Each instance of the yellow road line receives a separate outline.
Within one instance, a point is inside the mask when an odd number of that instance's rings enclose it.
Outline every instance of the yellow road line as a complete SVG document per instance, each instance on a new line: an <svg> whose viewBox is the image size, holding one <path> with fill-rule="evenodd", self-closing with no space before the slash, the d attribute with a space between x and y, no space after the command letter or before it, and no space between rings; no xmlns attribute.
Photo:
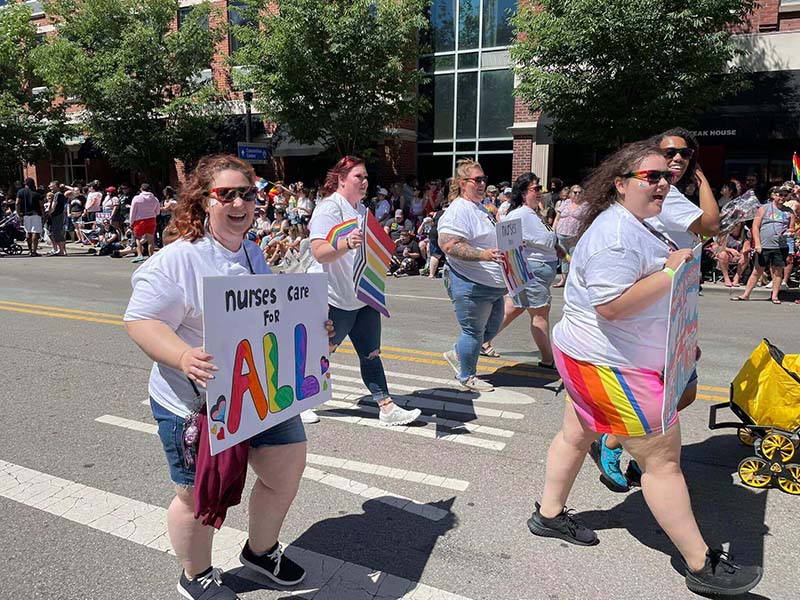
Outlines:
<svg viewBox="0 0 800 600"><path fill-rule="evenodd" d="M32 304L20 302L12 302L0 300L0 306L6 306L25 309L40 309L50 311L55 311L63 313L69 313L83 315L90 315L122 320L122 316L108 313L96 312L42 305Z"/></svg>
<svg viewBox="0 0 800 600"><path fill-rule="evenodd" d="M52 306L14 302L0 300L0 310L49 317L113 325L123 325L122 316L106 313L64 308ZM437 366L449 366L445 360L431 357L440 357L441 353L437 352L382 345L382 354L384 358L407 362ZM532 364L513 362L515 361L486 357L481 357L478 364L485 368L490 366L511 367L506 370L507 374L530 376L542 379L555 381L559 379L558 375L539 369ZM709 392L718 392L718 395L698 394L698 398L716 401L724 401L729 399L729 389L715 386L699 385L698 390ZM339 351L349 355L356 355L349 342L342 345Z"/></svg>
<svg viewBox="0 0 800 600"><path fill-rule="evenodd" d="M38 311L4 306L0 306L0 310L34 315L48 317L74 320L121 326L124 323L120 320L115 321L106 319L99 319L91 317L85 317L77 315L66 314L62 313Z"/></svg>

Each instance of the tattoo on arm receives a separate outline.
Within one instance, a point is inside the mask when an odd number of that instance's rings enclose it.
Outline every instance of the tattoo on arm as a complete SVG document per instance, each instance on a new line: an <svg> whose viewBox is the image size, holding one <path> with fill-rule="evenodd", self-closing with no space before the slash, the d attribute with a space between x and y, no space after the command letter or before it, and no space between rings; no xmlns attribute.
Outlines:
<svg viewBox="0 0 800 600"><path fill-rule="evenodd" d="M469 245L466 239L452 234L445 234L439 233L439 245L445 252L449 256L463 260L470 261L480 261L481 257L482 251Z"/></svg>

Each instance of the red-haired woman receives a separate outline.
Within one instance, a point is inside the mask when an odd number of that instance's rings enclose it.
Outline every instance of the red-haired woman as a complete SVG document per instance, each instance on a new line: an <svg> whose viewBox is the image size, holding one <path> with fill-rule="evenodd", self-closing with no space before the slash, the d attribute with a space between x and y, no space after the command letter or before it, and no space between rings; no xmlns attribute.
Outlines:
<svg viewBox="0 0 800 600"><path fill-rule="evenodd" d="M236 599L236 594L222 583L221 571L211 565L213 528L196 519L193 487L195 479L194 463L186 458L182 429L187 417L204 403L204 389L216 370L212 358L203 348L202 279L209 276L264 274L271 273L257 244L243 239L253 222L256 195L253 167L233 156L217 155L202 158L183 188L169 228L177 238L136 271L132 277L133 293L124 318L130 336L154 362L149 381L150 401L177 494L168 508L168 529L172 546L183 567L177 590L186 598ZM249 537L240 556L241 563L283 585L295 585L303 579L306 571L285 555L277 537L297 491L306 456L306 435L299 415L251 438L248 462L258 476L249 500Z"/></svg>
<svg viewBox="0 0 800 600"><path fill-rule="evenodd" d="M380 408L380 423L387 426L409 424L420 416L420 410L405 410L395 405L389 393L384 369L380 358L381 316L379 312L356 297L353 281L355 251L363 242L362 232L357 226L359 215L357 207L366 194L368 186L367 174L363 160L348 155L339 161L328 173L323 189L323 199L316 207L309 224L312 253L328 275L329 313L335 332L330 343L337 347L348 335L358 355L362 379Z"/></svg>

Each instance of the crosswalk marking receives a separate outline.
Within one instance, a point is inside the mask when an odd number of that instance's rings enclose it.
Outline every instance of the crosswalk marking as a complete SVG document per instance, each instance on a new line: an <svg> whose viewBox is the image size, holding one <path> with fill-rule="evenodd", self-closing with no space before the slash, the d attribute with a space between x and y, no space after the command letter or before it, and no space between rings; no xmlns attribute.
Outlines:
<svg viewBox="0 0 800 600"><path fill-rule="evenodd" d="M434 521L438 521L447 516L448 511L369 485L310 467L306 466L303 473L302 478L335 488L368 499L374 499L380 502ZM149 424L112 415L102 415L94 421L154 435L158 435L158 427L154 424Z"/></svg>
<svg viewBox="0 0 800 600"><path fill-rule="evenodd" d="M166 509L0 460L0 496L19 503L86 526L152 549L173 554L168 537L166 522ZM305 567L308 575L302 587L284 591L286 595L310 598L320 592L333 598L349 589L370 589L375 597L389 597L401 600L470 600L465 597L423 584L290 545L286 549L286 554ZM248 533L224 526L215 536L212 559L215 565L226 571L239 566L238 555ZM236 575L264 584L263 580L243 568Z"/></svg>
<svg viewBox="0 0 800 600"><path fill-rule="evenodd" d="M447 386L453 389L429 389L423 390L418 387L414 390L417 395L423 395L427 397L461 399L459 400L491 403L525 405L535 403L534 398L516 391L503 388L495 388L494 392L476 393L456 387L455 379L446 379L419 375L412 373L405 373L394 371L385 371L386 376L396 378ZM338 364L332 369L334 379L337 371L344 370L359 373L361 368L354 366ZM389 384L394 388L395 384Z"/></svg>
<svg viewBox="0 0 800 600"><path fill-rule="evenodd" d="M459 403L432 399L423 396L413 395L400 395L392 394L392 398L396 404L403 406L408 405L418 408L432 410L483 416L507 419L523 419L525 415L521 413ZM337 376L332 379L332 387L334 391L365 394L363 387L354 387L338 383L339 381L361 384L361 380L356 378ZM401 385L392 385L391 388L409 392L416 392L417 388Z"/></svg>

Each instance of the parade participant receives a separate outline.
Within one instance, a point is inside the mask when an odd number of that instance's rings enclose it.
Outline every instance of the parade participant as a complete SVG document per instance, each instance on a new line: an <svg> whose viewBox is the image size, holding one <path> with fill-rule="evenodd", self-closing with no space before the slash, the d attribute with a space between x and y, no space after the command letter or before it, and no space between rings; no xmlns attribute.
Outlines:
<svg viewBox="0 0 800 600"><path fill-rule="evenodd" d="M461 330L459 339L452 349L445 352L444 357L454 370L462 386L473 391L488 392L494 389L491 384L476 377L477 365L481 346L494 338L503 320L506 288L501 270L502 254L498 247L494 220L482 204L485 194L487 178L480 164L467 158L458 161L450 186L448 199L450 204L438 222L438 244L449 260L444 275L444 283L454 308L455 315Z"/></svg>
<svg viewBox="0 0 800 600"><path fill-rule="evenodd" d="M770 202L760 208L753 222L752 235L757 261L756 265L747 282L744 292L739 296L734 296L730 300L741 301L748 300L759 279L768 266L772 276L771 300L773 304L781 304L779 298L780 288L789 254L787 235L793 236L795 231L795 214L783 204L789 196L789 191L775 185L769 192Z"/></svg>
<svg viewBox="0 0 800 600"><path fill-rule="evenodd" d="M541 188L538 177L532 171L519 176L514 183L511 196L511 208L505 220L520 219L522 228L523 253L530 272L534 277L528 282L523 290L514 296L506 296L503 321L499 329L498 334L525 311L529 313L531 319L530 330L541 357L538 367L555 370L551 343L549 318L551 299L550 287L555 277L558 264L558 246L555 232L541 220L535 210L541 201ZM490 356L499 356L490 343L483 344L481 353Z"/></svg>
<svg viewBox="0 0 800 600"><path fill-rule="evenodd" d="M568 394L562 428L549 447L543 495L527 525L534 535L557 538L580 546L599 543L596 534L564 507L591 442L602 433L615 433L641 466L644 498L659 525L681 553L686 565L686 585L693 592L723 595L741 594L753 588L761 578L761 568L735 565L727 553L707 546L695 521L686 484L680 466L681 438L677 412L672 416L665 434L661 430L669 293L674 270L691 259L691 250L671 250L671 242L644 221L660 212L672 176L661 150L653 141L635 143L622 148L598 167L587 182L585 232L576 250L565 292L564 316L553 332L555 360Z"/></svg>
<svg viewBox="0 0 800 600"><path fill-rule="evenodd" d="M142 262L154 254L154 239L157 223L157 217L161 211L161 205L158 199L151 193L149 183L142 183L140 187L140 193L132 199L130 214L131 227L135 236L137 257L130 262L137 263ZM144 255L144 244L147 244L147 256ZM248 224L252 223L252 219Z"/></svg>
<svg viewBox="0 0 800 600"><path fill-rule="evenodd" d="M253 220L256 192L252 185L255 175L250 165L233 156L218 155L202 158L183 187L170 227L179 237L133 274L133 293L124 318L130 336L154 362L149 381L151 404L177 493L166 513L171 544L183 567L177 589L186 598L234 599L238 597L221 582L221 571L211 565L213 528L196 519L194 494L195 470L193 462L187 460L181 433L186 417L203 403L205 382L214 376L213 358L203 350L202 280L208 276L270 274L259 247L243 239ZM305 464L306 436L299 415L251 438L248 460L257 477L249 502L249 537L239 558L243 564L281 585L294 585L303 580L306 571L285 555L278 538L283 521L294 499Z"/></svg>
<svg viewBox="0 0 800 600"><path fill-rule="evenodd" d="M575 249L579 238L578 234L582 225L582 219L586 206L583 200L583 189L578 185L574 185L569 190L567 196L556 209L556 215L553 226L558 238L559 245L564 249L566 256L561 265L562 279L553 287L561 287L565 285L569 270L569 260Z"/></svg>
<svg viewBox="0 0 800 600"><path fill-rule="evenodd" d="M699 236L716 236L719 232L719 207L711 187L698 163L699 144L690 132L682 128L673 128L653 138L667 160L672 176L672 181L660 214L649 220L648 224L669 238L681 249L693 249L700 241ZM612 434L601 438L591 449L591 455L601 472L601 481L611 490L617 492L628 492L630 483L637 484L641 473L636 462L632 460L624 475L620 468L622 447ZM683 410L695 401L697 393L697 372L694 370L679 403L678 410ZM699 207L687 199L683 192L689 182L694 182L699 187Z"/></svg>
<svg viewBox="0 0 800 600"><path fill-rule="evenodd" d="M334 350L348 336L359 358L362 380L380 409L378 422L387 426L405 425L416 420L422 414L419 409L405 410L394 403L390 395L380 354L381 332L381 316L379 312L356 297L353 279L355 251L363 242L362 232L357 226L349 230L345 224L359 218L357 207L366 194L368 186L367 174L364 161L359 158L348 156L341 159L328 173L323 188L324 199L318 204L309 223L311 246L314 256L328 276L329 317L334 326L335 334L331 341Z"/></svg>
<svg viewBox="0 0 800 600"><path fill-rule="evenodd" d="M16 213L24 225L29 256L34 257L41 256L38 252L38 246L40 237L43 233L44 198L38 193L35 182L32 178L25 179L25 186L18 190L16 196Z"/></svg>

